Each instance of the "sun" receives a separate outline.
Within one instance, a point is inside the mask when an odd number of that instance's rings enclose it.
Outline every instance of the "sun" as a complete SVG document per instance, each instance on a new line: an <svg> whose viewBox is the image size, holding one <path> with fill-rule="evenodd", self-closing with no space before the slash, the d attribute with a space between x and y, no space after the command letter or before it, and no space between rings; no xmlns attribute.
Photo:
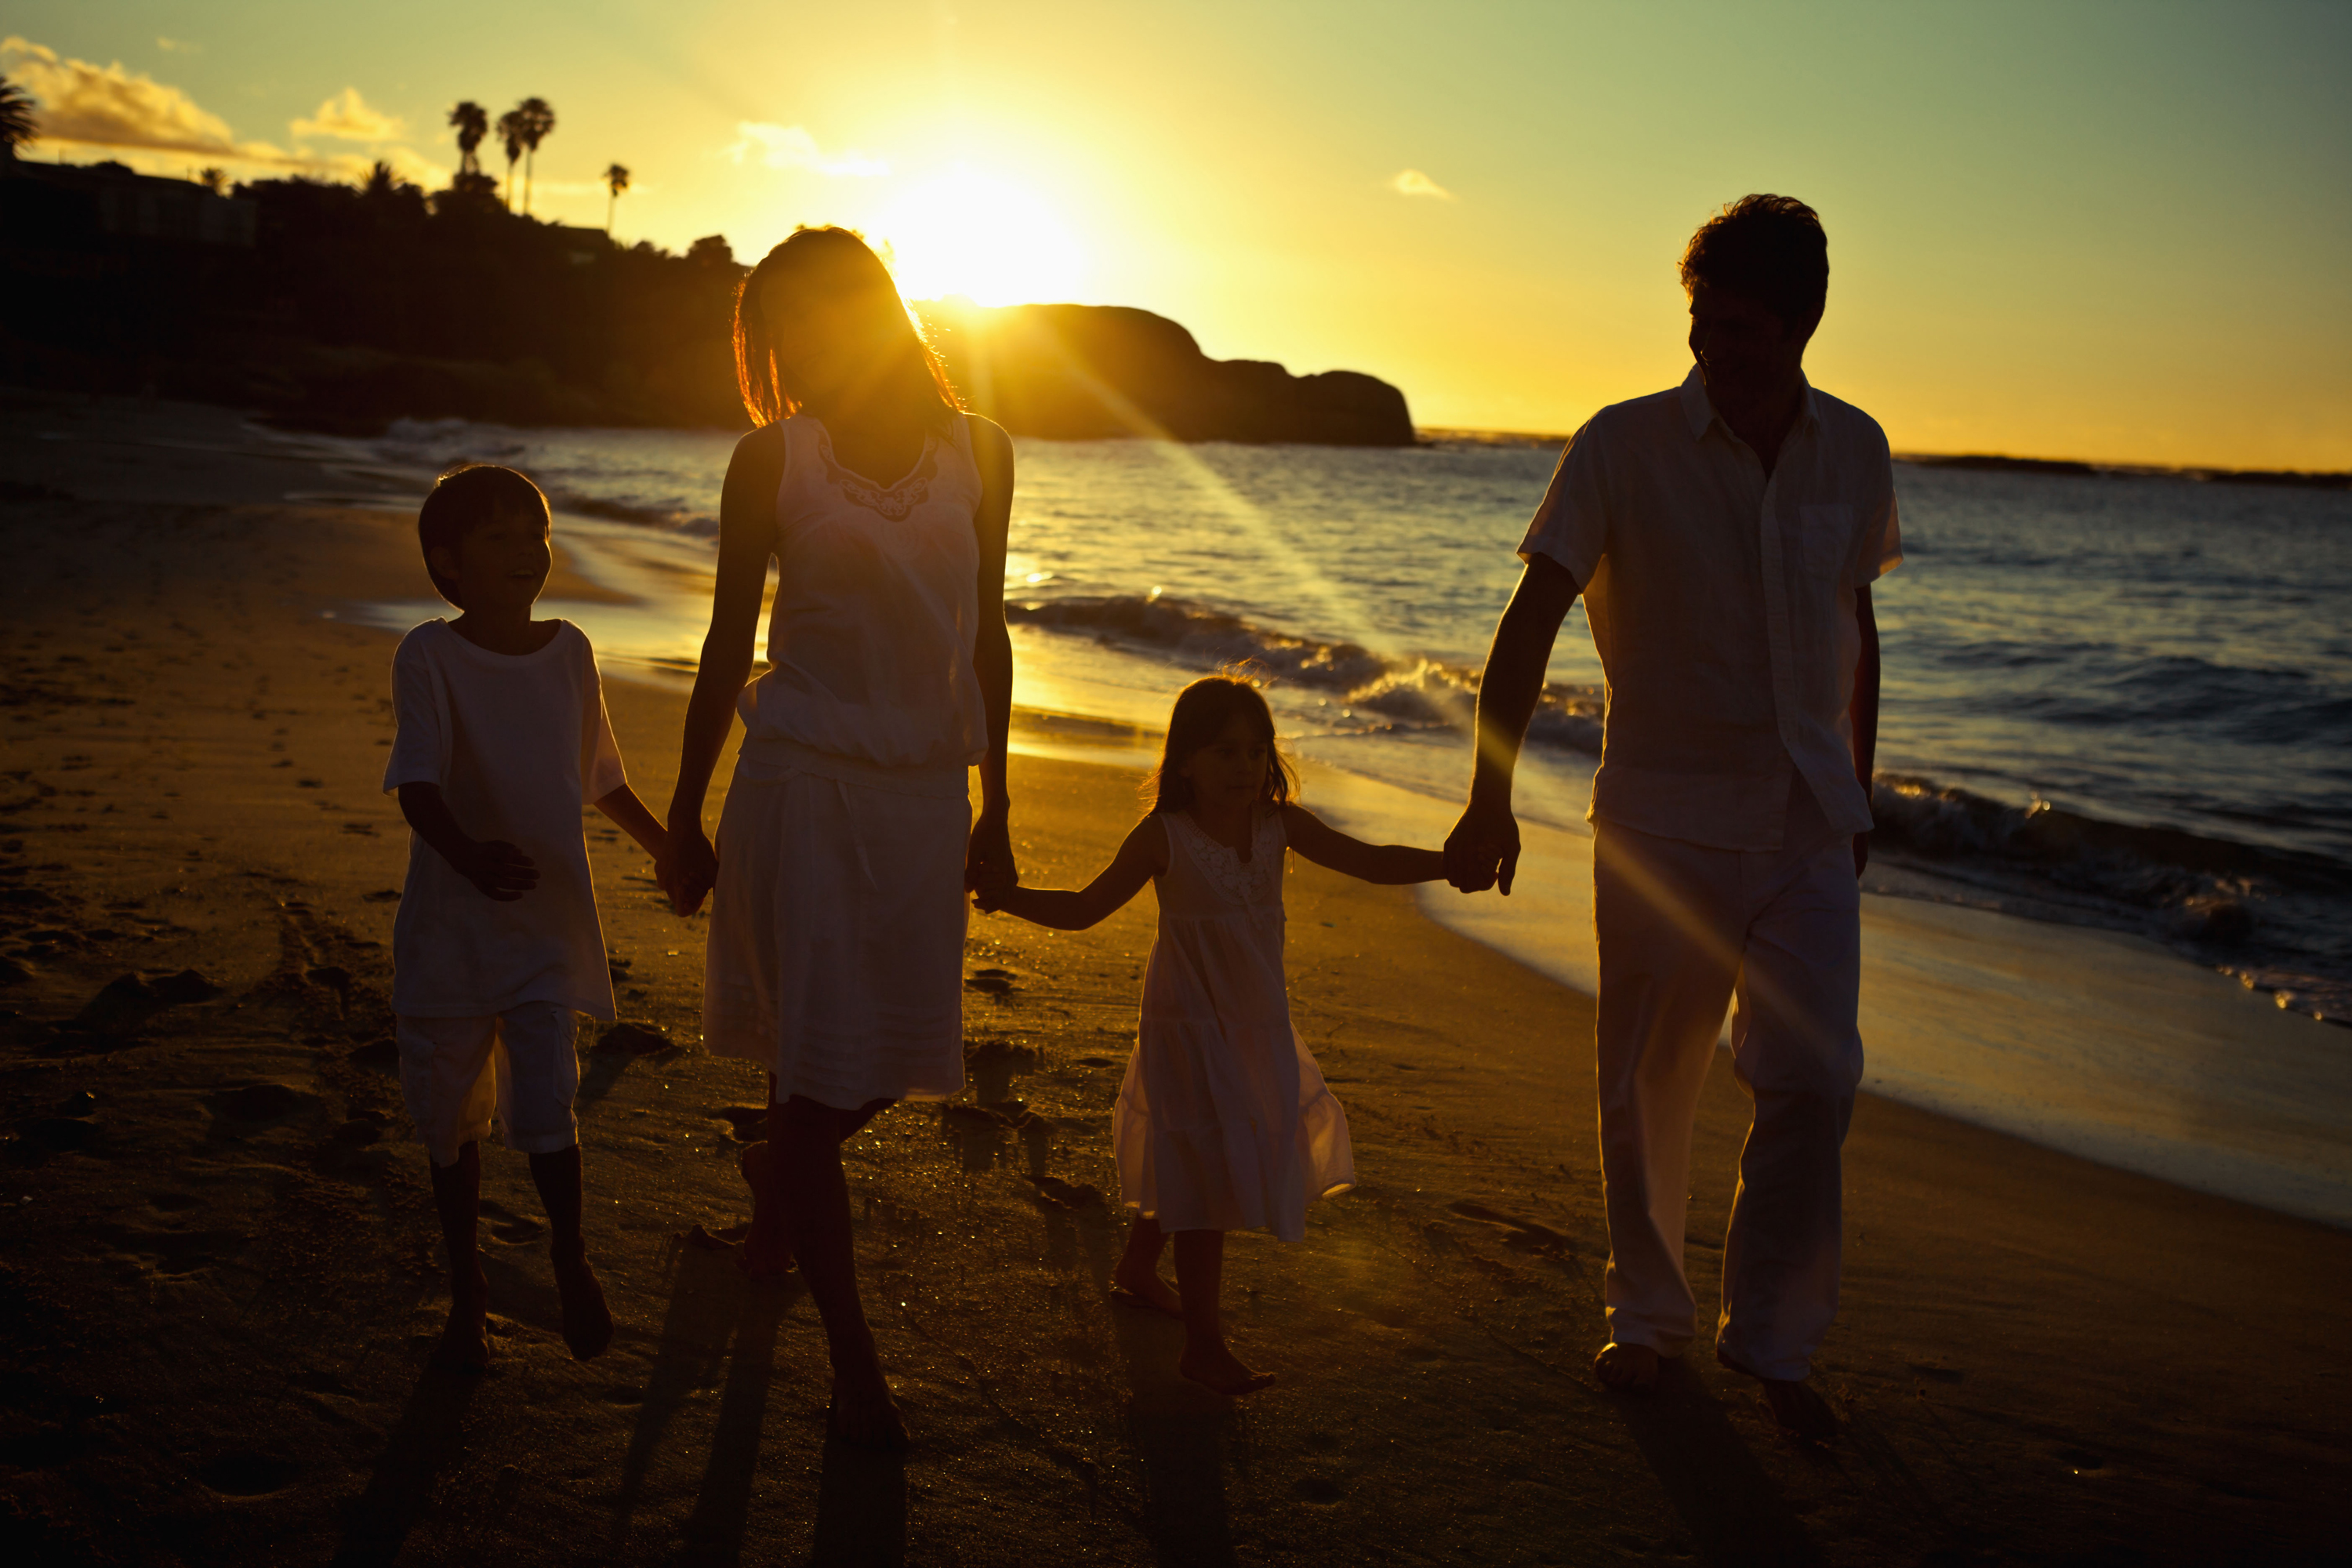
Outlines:
<svg viewBox="0 0 2352 1568"><path fill-rule="evenodd" d="M904 297L913 300L961 296L984 306L1067 300L1079 292L1087 274L1086 252L1053 207L1029 191L996 176L959 166L916 187L874 220L873 237L888 247L891 266Z"/></svg>

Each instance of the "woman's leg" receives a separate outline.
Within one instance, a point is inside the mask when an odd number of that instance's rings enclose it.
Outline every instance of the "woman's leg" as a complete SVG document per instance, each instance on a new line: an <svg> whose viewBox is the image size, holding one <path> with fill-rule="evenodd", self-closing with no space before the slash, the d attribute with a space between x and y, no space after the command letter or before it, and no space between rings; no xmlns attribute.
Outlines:
<svg viewBox="0 0 2352 1568"><path fill-rule="evenodd" d="M753 1218L737 1261L746 1275L758 1284L782 1280L793 1268L793 1247L787 1235L778 1185L779 1173L771 1158L780 1109L776 1098L776 1076L771 1072L768 1076L768 1138L746 1146L739 1166L752 1194Z"/></svg>
<svg viewBox="0 0 2352 1568"><path fill-rule="evenodd" d="M898 1447L907 1443L905 1428L885 1380L857 1290L848 1198L839 1146L892 1101L878 1100L847 1112L795 1095L770 1110L767 1163L786 1234L826 1331L834 1374L831 1424L832 1433L856 1447Z"/></svg>
<svg viewBox="0 0 2352 1568"><path fill-rule="evenodd" d="M1137 1213L1131 1223L1126 1249L1111 1278L1113 1298L1181 1317L1183 1311L1177 1293L1159 1276L1159 1263L1168 1237L1154 1216Z"/></svg>
<svg viewBox="0 0 2352 1568"><path fill-rule="evenodd" d="M1219 1308L1224 1233L1213 1230L1186 1230L1174 1233L1174 1254L1188 1342L1178 1369L1183 1375L1225 1395L1238 1395L1264 1388L1276 1381L1273 1374L1255 1373L1233 1355L1224 1340Z"/></svg>

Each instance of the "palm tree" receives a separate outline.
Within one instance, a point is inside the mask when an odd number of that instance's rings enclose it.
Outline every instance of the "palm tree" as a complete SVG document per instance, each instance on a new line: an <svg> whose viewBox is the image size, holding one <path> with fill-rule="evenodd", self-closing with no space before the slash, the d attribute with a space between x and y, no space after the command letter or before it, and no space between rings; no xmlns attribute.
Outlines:
<svg viewBox="0 0 2352 1568"><path fill-rule="evenodd" d="M512 178L515 165L523 154L524 138L520 109L502 114L495 125L505 153L508 165L504 199L508 210L512 211Z"/></svg>
<svg viewBox="0 0 2352 1568"><path fill-rule="evenodd" d="M457 131L457 142L461 153L461 174L479 174L478 149L488 133L489 122L486 109L475 101L463 100L449 111L448 123Z"/></svg>
<svg viewBox="0 0 2352 1568"><path fill-rule="evenodd" d="M0 76L0 161L14 162L20 145L35 139L38 133L34 100L20 87Z"/></svg>
<svg viewBox="0 0 2352 1568"><path fill-rule="evenodd" d="M528 215L530 207L531 184L537 148L556 124L555 112L542 98L531 97L520 101L511 112L517 121L517 133L530 157L525 166L526 187L523 211Z"/></svg>
<svg viewBox="0 0 2352 1568"><path fill-rule="evenodd" d="M631 179L631 170L614 162L606 170L604 176L609 189L607 230L608 239L611 234L617 197L628 189Z"/></svg>
<svg viewBox="0 0 2352 1568"><path fill-rule="evenodd" d="M226 195L226 177L224 170L216 166L203 168L198 176L198 183L214 195Z"/></svg>

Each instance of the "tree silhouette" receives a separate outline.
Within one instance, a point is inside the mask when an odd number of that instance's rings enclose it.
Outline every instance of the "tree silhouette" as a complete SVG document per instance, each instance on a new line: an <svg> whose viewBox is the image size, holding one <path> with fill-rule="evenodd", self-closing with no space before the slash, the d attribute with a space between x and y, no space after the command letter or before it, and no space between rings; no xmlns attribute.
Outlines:
<svg viewBox="0 0 2352 1568"><path fill-rule="evenodd" d="M513 205L512 182L515 165L522 156L524 145L523 123L519 108L500 116L495 126L506 155L508 169L504 192L505 206L511 212Z"/></svg>
<svg viewBox="0 0 2352 1568"><path fill-rule="evenodd" d="M478 149L489 132L489 121L486 110L476 101L463 100L449 111L448 123L457 131L457 144L461 153L461 174L480 174Z"/></svg>
<svg viewBox="0 0 2352 1568"><path fill-rule="evenodd" d="M631 170L614 162L607 167L604 176L610 193L608 199L607 234L609 238L613 226L614 211L618 196L628 189L631 179Z"/></svg>
<svg viewBox="0 0 2352 1568"><path fill-rule="evenodd" d="M202 169L197 181L208 191L216 195L226 195L227 183L225 170L215 165Z"/></svg>
<svg viewBox="0 0 2352 1568"><path fill-rule="evenodd" d="M509 115L516 121L515 132L526 151L524 214L529 215L536 151L545 137L551 133L556 123L555 112L542 98L530 97L519 103Z"/></svg>
<svg viewBox="0 0 2352 1568"><path fill-rule="evenodd" d="M0 76L0 160L14 162L19 146L36 138L38 133L34 100L19 86Z"/></svg>

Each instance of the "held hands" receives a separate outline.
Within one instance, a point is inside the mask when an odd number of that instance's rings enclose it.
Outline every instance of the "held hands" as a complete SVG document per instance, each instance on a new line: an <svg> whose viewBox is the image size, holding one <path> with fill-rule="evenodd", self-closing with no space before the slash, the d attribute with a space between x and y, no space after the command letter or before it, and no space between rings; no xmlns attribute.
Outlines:
<svg viewBox="0 0 2352 1568"><path fill-rule="evenodd" d="M1497 887L1506 897L1510 893L1520 852L1520 841L1516 821L1507 805L1495 806L1474 800L1465 809L1443 847L1446 881L1462 893L1475 893Z"/></svg>
<svg viewBox="0 0 2352 1568"><path fill-rule="evenodd" d="M656 875L677 916L689 916L698 911L715 885L719 870L715 849L698 820L687 826L673 823L668 830L666 858L656 863Z"/></svg>
<svg viewBox="0 0 2352 1568"><path fill-rule="evenodd" d="M534 862L515 846L506 841L468 841L466 847L450 859L456 869L489 900L502 902L516 901L536 887L539 877Z"/></svg>
<svg viewBox="0 0 2352 1568"><path fill-rule="evenodd" d="M1007 816L1002 809L983 811L973 825L968 847L963 886L974 895L974 905L984 912L996 912L1018 886L1019 875L1010 843Z"/></svg>

